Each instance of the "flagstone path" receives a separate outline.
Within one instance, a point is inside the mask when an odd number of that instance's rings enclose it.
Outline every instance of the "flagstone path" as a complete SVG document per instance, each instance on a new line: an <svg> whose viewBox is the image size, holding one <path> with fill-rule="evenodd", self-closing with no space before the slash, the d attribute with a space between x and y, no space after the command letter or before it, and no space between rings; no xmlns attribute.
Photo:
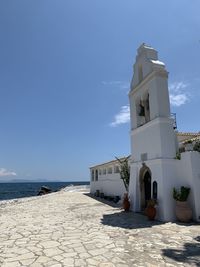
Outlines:
<svg viewBox="0 0 200 267"><path fill-rule="evenodd" d="M5 267L14 267L23 266L42 267L49 266L53 267L74 266L102 267L155 266L200 266L200 225L195 224L187 225L171 223L148 222L144 216L130 212L126 213L119 208L114 207L107 205L79 192L66 192L62 191L44 196L21 200L5 204L0 204L0 266Z"/></svg>

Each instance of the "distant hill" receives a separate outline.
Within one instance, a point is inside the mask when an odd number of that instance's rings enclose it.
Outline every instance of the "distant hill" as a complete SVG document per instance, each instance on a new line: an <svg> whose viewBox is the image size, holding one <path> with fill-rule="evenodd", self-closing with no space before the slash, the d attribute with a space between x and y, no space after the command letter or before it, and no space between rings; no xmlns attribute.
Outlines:
<svg viewBox="0 0 200 267"><path fill-rule="evenodd" d="M83 182L89 182L89 180L77 181L72 181L60 180L56 180L40 179L0 179L0 183L41 183L56 182L60 182L71 183L76 182L74 183Z"/></svg>
<svg viewBox="0 0 200 267"><path fill-rule="evenodd" d="M38 182L62 182L60 181L53 181L45 179L3 179L5 180L1 179L0 182L1 183L27 183L31 182L29 183Z"/></svg>

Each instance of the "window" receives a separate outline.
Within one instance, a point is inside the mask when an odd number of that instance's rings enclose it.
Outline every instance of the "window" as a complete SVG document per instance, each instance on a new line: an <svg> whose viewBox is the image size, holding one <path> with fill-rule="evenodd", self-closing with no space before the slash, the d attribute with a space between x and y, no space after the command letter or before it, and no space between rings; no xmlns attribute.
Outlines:
<svg viewBox="0 0 200 267"><path fill-rule="evenodd" d="M101 175L102 171L101 173L101 169L99 169L99 175Z"/></svg>
<svg viewBox="0 0 200 267"><path fill-rule="evenodd" d="M109 167L108 170L108 174L112 174L112 167Z"/></svg>
<svg viewBox="0 0 200 267"><path fill-rule="evenodd" d="M106 169L103 169L103 174L106 175Z"/></svg>
<svg viewBox="0 0 200 267"><path fill-rule="evenodd" d="M94 181L94 170L92 170L91 176L91 180Z"/></svg>
<svg viewBox="0 0 200 267"><path fill-rule="evenodd" d="M95 173L95 180L98 181L98 170L96 170Z"/></svg>
<svg viewBox="0 0 200 267"><path fill-rule="evenodd" d="M157 187L157 183L155 180L153 183L153 198L156 199L157 199L157 189L158 191Z"/></svg>
<svg viewBox="0 0 200 267"><path fill-rule="evenodd" d="M121 172L120 171L119 166L117 164L114 168L114 172L117 173Z"/></svg>

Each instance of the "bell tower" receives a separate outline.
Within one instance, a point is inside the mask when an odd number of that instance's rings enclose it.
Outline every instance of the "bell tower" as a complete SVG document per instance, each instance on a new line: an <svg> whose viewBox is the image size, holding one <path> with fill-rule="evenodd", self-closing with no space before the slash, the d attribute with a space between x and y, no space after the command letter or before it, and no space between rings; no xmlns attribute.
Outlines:
<svg viewBox="0 0 200 267"><path fill-rule="evenodd" d="M139 212L144 211L147 206L148 202L151 198L157 199L159 204L157 209L158 219L163 221L167 221L172 219L173 200L171 196L172 185L177 176L176 171L176 151L177 149L176 134L173 127L173 120L171 119L168 86L168 73L163 62L158 60L158 54L156 50L146 44L142 44L137 51L136 61L134 65L134 72L131 84L131 89L129 93L131 118L131 157L130 168L131 166L130 176L129 193L133 210Z"/></svg>
<svg viewBox="0 0 200 267"><path fill-rule="evenodd" d="M173 127L173 121L170 117L170 108L168 88L168 73L165 68L165 64L158 60L158 54L156 50L146 44L142 44L137 51L136 61L134 65L134 72L131 84L131 89L129 95L130 101L131 123L131 151L135 161L142 161L165 158L167 159L176 157L176 139Z"/></svg>

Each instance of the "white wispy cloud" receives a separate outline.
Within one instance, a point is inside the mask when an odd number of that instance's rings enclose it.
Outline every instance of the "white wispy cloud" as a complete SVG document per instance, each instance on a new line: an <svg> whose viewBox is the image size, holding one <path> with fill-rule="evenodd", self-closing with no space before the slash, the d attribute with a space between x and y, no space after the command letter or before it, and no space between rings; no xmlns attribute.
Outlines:
<svg viewBox="0 0 200 267"><path fill-rule="evenodd" d="M115 86L121 89L129 89L130 87L130 83L126 81L121 81L117 80L115 81L102 81L101 83L105 86L113 86L111 87Z"/></svg>
<svg viewBox="0 0 200 267"><path fill-rule="evenodd" d="M6 170L5 168L0 168L0 177L12 176L16 176L17 174L15 172Z"/></svg>
<svg viewBox="0 0 200 267"><path fill-rule="evenodd" d="M190 101L190 97L186 90L188 88L189 84L182 82L174 82L169 85L169 92L170 102L172 106L174 106L178 107L185 104Z"/></svg>
<svg viewBox="0 0 200 267"><path fill-rule="evenodd" d="M185 104L185 103L189 101L189 100L186 94L182 94L176 95L170 94L170 102L172 106L176 106L178 107Z"/></svg>
<svg viewBox="0 0 200 267"><path fill-rule="evenodd" d="M115 127L121 124L124 124L129 122L130 120L130 109L129 105L124 105L126 106L122 106L118 114L115 115L114 120L111 124L110 122L110 126L112 127Z"/></svg>

